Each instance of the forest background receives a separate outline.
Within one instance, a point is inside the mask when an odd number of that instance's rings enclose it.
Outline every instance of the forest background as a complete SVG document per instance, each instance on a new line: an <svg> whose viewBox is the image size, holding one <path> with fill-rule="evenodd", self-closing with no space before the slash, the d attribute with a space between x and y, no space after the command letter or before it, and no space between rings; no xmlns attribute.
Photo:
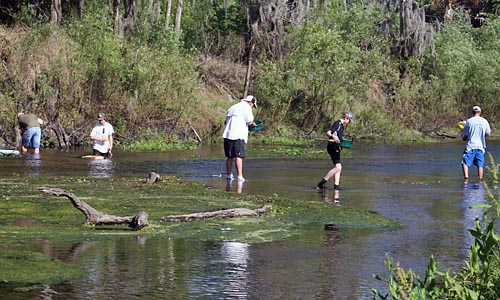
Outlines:
<svg viewBox="0 0 500 300"><path fill-rule="evenodd" d="M33 112L47 122L43 128L43 146L65 148L85 145L98 113L104 111L115 128L117 142L123 146L145 150L159 150L220 141L226 109L250 93L258 98L259 109L254 111L256 118L265 121L261 136L295 140L322 137L323 133L344 110L352 110L357 119L349 131L358 138L381 138L385 141L415 141L427 137L446 137L457 133L457 121L468 118L472 105L480 105L493 128L498 128L500 106L500 20L498 16L500 0L423 0L419 1L341 0L222 0L1 0L0 5L0 143L8 147L19 144L16 112Z"/></svg>

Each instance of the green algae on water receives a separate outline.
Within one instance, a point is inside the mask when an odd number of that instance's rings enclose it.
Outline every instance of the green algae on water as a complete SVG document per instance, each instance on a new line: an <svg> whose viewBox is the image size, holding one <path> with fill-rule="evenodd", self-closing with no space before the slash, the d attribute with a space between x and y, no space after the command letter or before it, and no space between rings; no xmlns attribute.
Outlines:
<svg viewBox="0 0 500 300"><path fill-rule="evenodd" d="M237 194L209 188L199 183L179 179L175 177L165 177L157 184L146 184L145 179L125 178L32 177L8 179L0 193L0 210L2 214L0 221L0 281L9 282L20 282L28 284L44 282L61 282L81 275L82 269L54 258L49 258L40 253L21 251L17 249L32 249L34 244L41 241L49 241L55 243L88 243L120 238L124 236L152 236L159 235L178 240L219 241L233 241L251 243L258 243L300 238L306 232L308 225L334 224L337 228L370 228L378 230L397 228L402 225L378 214L319 202L282 198L277 195L270 196ZM77 210L66 197L56 197L36 190L41 186L65 189L101 212L118 216L134 215L143 210L149 214L149 226L135 232L124 225L104 226L95 226L87 224L84 214ZM218 218L199 219L189 222L163 222L159 219L164 216L242 207L254 209L266 204L272 205L272 212L256 217Z"/></svg>
<svg viewBox="0 0 500 300"><path fill-rule="evenodd" d="M43 284L57 283L81 277L85 272L82 268L72 264L56 260L52 260L48 257L40 253L28 251L0 250L0 282L9 283L15 286L20 283Z"/></svg>
<svg viewBox="0 0 500 300"><path fill-rule="evenodd" d="M90 226L86 223L85 216L73 206L66 197L56 197L39 192L37 188L41 186L62 188L72 193L96 209L104 213L119 216L134 215L143 210L149 214L150 226L143 228L139 234L147 235L163 234L173 238L184 238L202 240L226 240L251 242L258 242L278 240L300 235L300 225L317 224L335 224L340 227L379 228L393 228L401 225L375 213L332 205L324 202L306 201L269 196L235 194L206 187L199 183L179 179L175 177L166 177L156 184L146 184L144 179L128 178L103 179L99 178L45 177L36 177L10 182L7 193L1 193L0 209L3 213L0 222L0 241L11 245L17 239L35 238L76 241L83 238L101 239L109 237L138 234L124 225L115 225L110 228L102 226ZM273 207L270 213L257 217L200 219L191 222L175 223L161 222L159 218L169 215L176 215L240 207L255 209L269 203Z"/></svg>

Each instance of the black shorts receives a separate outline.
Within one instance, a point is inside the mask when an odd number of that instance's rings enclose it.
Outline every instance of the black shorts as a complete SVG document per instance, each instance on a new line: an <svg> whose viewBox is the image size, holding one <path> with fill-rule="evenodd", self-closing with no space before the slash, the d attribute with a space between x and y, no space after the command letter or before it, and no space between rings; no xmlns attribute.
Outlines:
<svg viewBox="0 0 500 300"><path fill-rule="evenodd" d="M109 158L109 152L103 153L95 149L93 149L93 155L107 157L105 158Z"/></svg>
<svg viewBox="0 0 500 300"><path fill-rule="evenodd" d="M224 146L225 156L229 158L239 157L244 159L245 155L245 147L246 145L245 141L241 139L237 140L232 140L224 138Z"/></svg>
<svg viewBox="0 0 500 300"><path fill-rule="evenodd" d="M341 163L340 157L340 153L341 151L340 147L337 143L331 142L329 142L327 146L327 150L329 154L334 165L340 163Z"/></svg>

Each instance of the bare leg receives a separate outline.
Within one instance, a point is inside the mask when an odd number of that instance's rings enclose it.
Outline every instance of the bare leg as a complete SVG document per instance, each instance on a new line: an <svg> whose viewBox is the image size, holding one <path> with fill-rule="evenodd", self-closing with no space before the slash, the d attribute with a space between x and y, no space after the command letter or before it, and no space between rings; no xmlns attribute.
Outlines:
<svg viewBox="0 0 500 300"><path fill-rule="evenodd" d="M227 158L226 161L226 167L227 175L229 176L232 172L233 158Z"/></svg>
<svg viewBox="0 0 500 300"><path fill-rule="evenodd" d="M243 173L243 159L240 157L236 157L236 162L237 176L239 177L244 175L242 175Z"/></svg>
<svg viewBox="0 0 500 300"><path fill-rule="evenodd" d="M337 187L340 183L340 177L342 168L340 164L339 165L339 170L334 176L334 185L337 185Z"/></svg>
<svg viewBox="0 0 500 300"><path fill-rule="evenodd" d="M21 153L25 153L29 150L25 147L24 146L24 145L21 143L19 146L19 150Z"/></svg>
<svg viewBox="0 0 500 300"><path fill-rule="evenodd" d="M478 176L479 180L482 180L483 178L483 173L484 171L483 167L478 167Z"/></svg>
<svg viewBox="0 0 500 300"><path fill-rule="evenodd" d="M38 154L39 152L39 148L34 148L33 152L34 154Z"/></svg>
<svg viewBox="0 0 500 300"><path fill-rule="evenodd" d="M462 164L463 173L464 177L464 179L468 179L468 166L464 164Z"/></svg>
<svg viewBox="0 0 500 300"><path fill-rule="evenodd" d="M330 170L324 178L327 181L332 177L336 175L337 174L339 174L338 179L336 178L334 178L335 182L336 180L340 180L340 174L342 167L340 163L339 163L335 165L335 167ZM336 182L335 184L337 184Z"/></svg>

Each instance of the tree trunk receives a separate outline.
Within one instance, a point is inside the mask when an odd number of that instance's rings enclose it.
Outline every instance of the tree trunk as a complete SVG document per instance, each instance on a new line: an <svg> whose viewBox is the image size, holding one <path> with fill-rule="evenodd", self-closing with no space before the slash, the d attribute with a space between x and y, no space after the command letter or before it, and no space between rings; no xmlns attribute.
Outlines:
<svg viewBox="0 0 500 300"><path fill-rule="evenodd" d="M62 19L62 11L61 0L51 0L51 10L50 23L54 25L58 25L61 23Z"/></svg>
<svg viewBox="0 0 500 300"><path fill-rule="evenodd" d="M250 37L248 41L247 40L248 45L247 60L247 67L244 86L244 96L248 95L252 76L252 69L254 57L255 50L259 35L258 21L259 19L259 11L258 7L253 6L249 4L247 11L247 19L249 24L250 32Z"/></svg>
<svg viewBox="0 0 500 300"><path fill-rule="evenodd" d="M131 37L134 31L135 22L137 14L137 0L125 0L124 5L125 3L125 11L123 21L123 32L127 37Z"/></svg>
<svg viewBox="0 0 500 300"><path fill-rule="evenodd" d="M77 11L78 19L82 19L83 13L84 0L78 0L77 7Z"/></svg>
<svg viewBox="0 0 500 300"><path fill-rule="evenodd" d="M175 24L174 28L175 32L177 38L179 38L181 25L182 12L183 0L178 0L176 11L175 20Z"/></svg>
<svg viewBox="0 0 500 300"><path fill-rule="evenodd" d="M119 7L121 2L119 1L121 0L112 0L112 11L114 18L114 31L117 36L122 37L123 33L123 27L121 23L120 11Z"/></svg>
<svg viewBox="0 0 500 300"><path fill-rule="evenodd" d="M170 24L170 20L172 4L172 0L167 0L166 2L165 19L165 23L164 28L167 30L169 28Z"/></svg>
<svg viewBox="0 0 500 300"><path fill-rule="evenodd" d="M94 225L104 225L127 224L132 228L136 230L139 230L149 225L148 222L148 214L143 211L134 216L118 217L120 216L108 215L103 213L95 209L89 205L85 202L79 199L73 194L65 190L58 188L41 187L37 189L42 192L60 197L63 196L67 197L70 200L74 207L81 211L86 217L87 221Z"/></svg>

